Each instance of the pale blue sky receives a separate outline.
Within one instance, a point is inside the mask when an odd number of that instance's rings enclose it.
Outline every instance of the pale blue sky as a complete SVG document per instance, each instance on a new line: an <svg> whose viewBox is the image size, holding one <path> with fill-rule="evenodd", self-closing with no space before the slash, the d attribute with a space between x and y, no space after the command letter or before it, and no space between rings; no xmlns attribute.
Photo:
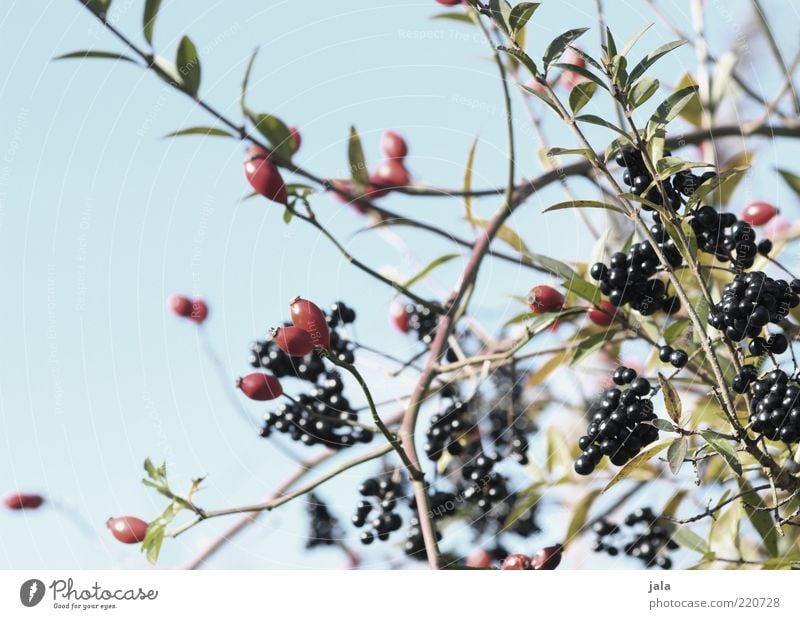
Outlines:
<svg viewBox="0 0 800 619"><path fill-rule="evenodd" d="M286 317L287 300L298 293L325 304L341 298L359 311L358 338L404 356L415 344L389 328L386 316L392 293L348 266L330 246L298 221L287 229L276 206L259 200L239 201L248 191L241 172L242 144L216 138L160 139L168 131L209 122L207 115L148 73L115 61L50 62L55 55L83 48L122 50L76 0L41 3L7 0L0 11L0 233L0 277L4 299L0 329L0 493L16 488L38 491L69 506L100 534L85 536L63 512L50 509L25 516L0 511L0 568L97 568L146 566L136 549L117 545L102 527L108 515L133 514L150 519L165 506L161 496L139 484L143 458L167 459L175 486L183 486L191 476L209 475L200 503L212 508L259 499L291 469L290 462L237 418L194 329L166 314L163 300L173 290L202 294L212 307L207 332L229 377L247 371L248 343ZM411 149L409 166L416 180L458 188L471 141L481 135L474 185L495 186L503 183L505 146L499 85L484 42L467 26L429 18L444 9L431 0L392 2L198 2L166 0L154 32L156 49L170 58L181 35L190 34L202 56L203 97L235 117L239 86L250 51L261 45L251 84L250 105L300 127L304 143L296 161L323 176L345 175L348 125L359 126L370 163L377 164L379 134L388 127L407 135ZM215 567L338 567L344 560L335 551L301 554L306 528L300 503L270 515L215 560ZM566 197L554 186L534 197L512 223L533 250L565 258L589 256L591 242L571 212L541 216L545 205ZM325 195L312 199L319 216L354 254L381 268L391 266L408 277L417 269L381 236L355 233L366 222ZM489 260L473 302L478 318L495 327L518 310L507 295L524 293L542 277ZM592 26L581 44L592 51L599 44L593 0L545 1L528 36L530 51L538 56L552 36L570 27ZM460 199L413 199L390 196L386 207L468 234ZM712 50L719 54L735 34L753 26L748 2L709 2ZM797 205L769 169L779 161L793 163L786 148L767 149L746 191L780 203L791 217ZM654 18L642 0L608 2L608 21L621 41ZM164 547L161 565L178 567L230 521L210 522ZM757 42L739 66L758 92L773 93L779 78ZM521 105L516 104L519 173L530 176L539 173L538 148ZM356 500L353 488L371 469L367 465L322 494L347 521ZM420 264L455 249L438 238L398 228ZM139 43L142 0L115 0L110 18ZM765 2L779 28L789 59L796 50L796 17L786 3ZM656 72L669 85L695 60L688 46L660 64ZM382 379L374 364L368 372L380 398L408 388ZM640 43L639 54L675 37L659 24ZM662 2L684 28L689 28L688 1ZM455 261L437 273L438 282L450 286L462 262ZM552 125L547 134L556 146L572 145L569 135ZM374 545L367 556L376 562L386 555L386 547ZM487 217L497 205L492 198L475 205ZM601 147L611 136L600 130L589 132ZM593 198L592 189L578 181L575 192ZM585 111L609 115L607 108L592 105ZM263 409L245 404L254 417Z"/></svg>

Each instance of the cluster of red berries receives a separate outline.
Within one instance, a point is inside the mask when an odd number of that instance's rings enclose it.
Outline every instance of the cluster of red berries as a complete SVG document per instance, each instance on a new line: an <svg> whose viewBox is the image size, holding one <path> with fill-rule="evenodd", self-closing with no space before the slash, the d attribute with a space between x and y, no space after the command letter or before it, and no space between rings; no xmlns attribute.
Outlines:
<svg viewBox="0 0 800 619"><path fill-rule="evenodd" d="M561 562L563 551L563 547L560 543L556 545L545 547L532 556L521 554L513 554L509 555L503 560L501 570L555 570Z"/></svg>
<svg viewBox="0 0 800 619"><path fill-rule="evenodd" d="M604 552L611 556L616 556L622 551L628 556L641 560L648 569L655 566L665 569L672 568L672 561L668 555L670 551L677 549L678 545L671 539L673 528L669 523L657 517L650 508L645 507L630 513L624 520L625 531L620 526L605 519L600 519L593 524L593 530L597 536L593 546L594 552Z"/></svg>
<svg viewBox="0 0 800 619"><path fill-rule="evenodd" d="M590 270L591 277L600 283L599 287L602 294L607 295L610 305L617 307L627 304L646 317L662 310L670 314L677 312L680 308L680 302L677 296L667 296L667 287L663 281L655 276L660 269L658 258L651 244L647 240L632 245L627 254L622 252L616 252L611 256L609 266L601 262L595 263ZM666 258L673 267L679 266L683 259L672 240L668 238L663 226L658 223L652 226L651 230Z"/></svg>
<svg viewBox="0 0 800 619"><path fill-rule="evenodd" d="M624 392L617 388L612 388L605 391L592 408L593 414L587 429L587 433L579 439L579 446L582 452L575 462L575 471L582 476L591 474L604 456L608 456L613 465L622 466L637 454L646 445L658 439L658 429L647 422L656 418L652 402L648 397L653 390L649 381L637 375L633 369L620 366L615 371L612 378L615 384L619 386L630 385Z"/></svg>
<svg viewBox="0 0 800 619"><path fill-rule="evenodd" d="M734 389L743 394L749 387L753 397L750 404L750 420L752 430L770 440L792 444L800 441L800 383L795 376L790 377L780 369L773 370L762 379L758 379L756 369L752 366L744 366L734 379Z"/></svg>
<svg viewBox="0 0 800 619"><path fill-rule="evenodd" d="M330 511L326 503L321 500L316 494L312 493L306 505L306 509L310 519L310 531L306 546L307 549L312 549L319 546L330 546L342 539L342 534L338 520Z"/></svg>
<svg viewBox="0 0 800 619"><path fill-rule="evenodd" d="M336 198L341 201L349 203L353 208L362 213L368 212L369 207L365 200L373 200L387 195L391 190L408 186L411 181L410 175L405 165L405 159L408 153L408 146L404 138L394 131L387 131L382 135L380 146L385 158L376 167L369 177L369 185L365 187L358 187L351 181L338 180L332 182L332 188L345 193L348 197L335 193Z"/></svg>
<svg viewBox="0 0 800 619"><path fill-rule="evenodd" d="M790 309L800 304L800 280L794 280L790 283L781 279L774 279L759 271L737 274L731 282L725 285L721 299L715 306L708 319L709 325L724 332L725 336L733 342L741 342L745 337L754 338L750 343L751 353L759 356L767 352L778 354L785 352L788 346L788 341L784 335L772 335L767 341L760 337L763 328L770 323L777 324L787 316Z"/></svg>
<svg viewBox="0 0 800 619"><path fill-rule="evenodd" d="M375 510L377 514L370 523L370 529L362 532L360 538L363 544L371 544L376 538L381 541L387 541L391 533L400 529L402 525L402 518L396 510L398 499L403 497L405 484L402 476L399 472L389 471L377 477L370 477L363 482L359 489L360 494L366 498L360 502L352 519L352 523L359 528L364 526L370 514ZM374 498L374 503L366 499L370 497Z"/></svg>
<svg viewBox="0 0 800 619"><path fill-rule="evenodd" d="M167 309L177 316L189 319L201 325L207 319L209 312L206 302L201 298L196 298L192 299L180 293L174 293L169 296L167 300Z"/></svg>

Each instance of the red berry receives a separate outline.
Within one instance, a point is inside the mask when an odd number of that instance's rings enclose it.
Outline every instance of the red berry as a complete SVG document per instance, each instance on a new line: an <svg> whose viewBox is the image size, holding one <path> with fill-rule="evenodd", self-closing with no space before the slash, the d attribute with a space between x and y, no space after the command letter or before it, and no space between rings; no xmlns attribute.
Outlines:
<svg viewBox="0 0 800 619"><path fill-rule="evenodd" d="M536 570L555 570L558 566L560 564L563 553L563 546L560 544L556 544L542 549L531 558L531 567Z"/></svg>
<svg viewBox="0 0 800 619"><path fill-rule="evenodd" d="M200 325L207 319L209 311L206 303L203 299L197 298L192 301L192 307L189 318Z"/></svg>
<svg viewBox="0 0 800 619"><path fill-rule="evenodd" d="M298 357L302 357L310 353L314 348L314 344L308 332L296 326L289 326L275 329L273 333L273 339L282 351L291 356Z"/></svg>
<svg viewBox="0 0 800 619"><path fill-rule="evenodd" d="M44 501L43 497L37 494L17 493L11 493L4 498L3 502L6 508L13 510L35 509L41 506Z"/></svg>
<svg viewBox="0 0 800 619"><path fill-rule="evenodd" d="M763 201L754 201L746 206L741 213L740 219L752 225L759 226L766 224L778 213L778 209L771 204Z"/></svg>
<svg viewBox="0 0 800 619"><path fill-rule="evenodd" d="M538 314L557 311L562 308L565 300L563 295L553 288L546 285L539 285L532 288L529 292L528 297L528 301L531 311Z"/></svg>
<svg viewBox="0 0 800 619"><path fill-rule="evenodd" d="M277 166L269 160L267 152L259 146L251 146L248 150L244 165L245 177L256 192L273 201L286 205L288 201L288 196L285 185Z"/></svg>
<svg viewBox="0 0 800 619"><path fill-rule="evenodd" d="M406 169L401 161L396 159L388 159L381 162L370 177L370 182L380 187L371 187L370 195L376 198L387 194L391 188L404 187L410 184L410 177Z"/></svg>
<svg viewBox="0 0 800 619"><path fill-rule="evenodd" d="M409 315L403 303L395 302L390 307L389 319L397 329L403 333L409 333L410 329L409 324Z"/></svg>
<svg viewBox="0 0 800 619"><path fill-rule="evenodd" d="M192 301L184 295L178 293L174 293L169 296L167 300L167 308L174 314L178 316L187 318L191 316L192 312Z"/></svg>
<svg viewBox="0 0 800 619"><path fill-rule="evenodd" d="M525 554L511 554L505 558L502 564L502 570L526 570L530 568L530 559Z"/></svg>
<svg viewBox="0 0 800 619"><path fill-rule="evenodd" d="M335 191L333 193L334 198L338 201L350 205L355 210L362 214L366 214L369 210L369 207L358 199L350 199ZM331 182L331 186L336 189L343 191L351 195L354 193L351 183L347 181L335 180Z"/></svg>
<svg viewBox="0 0 800 619"><path fill-rule="evenodd" d="M466 560L466 566L471 568L482 569L487 569L492 566L493 560L491 554L484 549L479 548L472 552Z"/></svg>
<svg viewBox="0 0 800 619"><path fill-rule="evenodd" d="M292 141L291 145L293 154L297 152L300 148L302 142L301 135L297 127L289 127L289 131Z"/></svg>
<svg viewBox="0 0 800 619"><path fill-rule="evenodd" d="M602 300L598 309L596 306L588 310L587 315L590 320L596 325L603 327L606 327L612 324L616 317L617 308L607 300Z"/></svg>
<svg viewBox="0 0 800 619"><path fill-rule="evenodd" d="M387 159L402 159L406 157L408 153L408 147L404 138L396 132L390 130L383 133L381 141L381 150Z"/></svg>
<svg viewBox="0 0 800 619"><path fill-rule="evenodd" d="M120 517L114 517L107 520L106 525L117 540L126 544L133 544L142 542L146 535L148 527L148 523L134 516L124 516Z"/></svg>
<svg viewBox="0 0 800 619"><path fill-rule="evenodd" d="M462 0L436 0L436 2L442 5L449 6L455 6L461 3Z"/></svg>
<svg viewBox="0 0 800 619"><path fill-rule="evenodd" d="M290 302L290 311L292 323L309 334L314 345L327 349L330 347L330 332L325 315L319 307L313 303L300 297L297 297Z"/></svg>
<svg viewBox="0 0 800 619"><path fill-rule="evenodd" d="M237 378L236 385L248 398L258 401L264 401L276 399L281 396L283 392L281 384L277 378L271 375L262 373L252 373L238 379Z"/></svg>

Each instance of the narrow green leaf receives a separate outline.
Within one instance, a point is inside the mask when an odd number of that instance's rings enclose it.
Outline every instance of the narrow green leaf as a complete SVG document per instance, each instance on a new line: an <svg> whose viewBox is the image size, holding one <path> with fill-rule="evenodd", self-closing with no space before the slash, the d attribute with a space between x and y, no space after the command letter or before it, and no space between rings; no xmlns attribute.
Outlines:
<svg viewBox="0 0 800 619"><path fill-rule="evenodd" d="M290 224L294 216L294 212L293 210L289 208L285 208L284 211L283 216L283 220L284 224Z"/></svg>
<svg viewBox="0 0 800 619"><path fill-rule="evenodd" d="M201 71L200 60L195 46L188 36L183 36L178 46L176 58L176 64L178 71L181 76L184 89L193 96L196 96L199 91L201 76Z"/></svg>
<svg viewBox="0 0 800 619"><path fill-rule="evenodd" d="M584 122L608 128L618 133L627 139L630 140L630 139L627 133L612 123L596 115L582 115L575 118L576 121Z"/></svg>
<svg viewBox="0 0 800 619"><path fill-rule="evenodd" d="M472 188L472 181L474 161L479 138L476 136L471 146L469 153L465 171L463 184L466 219L471 225L473 221L472 202L472 197L469 195Z"/></svg>
<svg viewBox="0 0 800 619"><path fill-rule="evenodd" d="M256 113L246 108L245 113L258 131L268 140L273 151L280 157L288 161L290 160L293 152L293 139L287 126L279 119L273 115Z"/></svg>
<svg viewBox="0 0 800 619"><path fill-rule="evenodd" d="M247 108L246 103L246 97L250 78L256 56L259 50L255 48L250 57L244 74L241 88L240 105L242 111L246 113Z"/></svg>
<svg viewBox="0 0 800 619"><path fill-rule="evenodd" d="M595 83L591 82L577 84L572 90L569 95L569 104L573 114L577 114L592 98L596 91L597 87Z"/></svg>
<svg viewBox="0 0 800 619"><path fill-rule="evenodd" d="M502 241L518 252L527 253L528 249L522 238L514 229L507 225L504 225L497 231L496 238ZM487 229L491 222L485 219L476 218L472 220L477 226L483 229Z"/></svg>
<svg viewBox="0 0 800 619"><path fill-rule="evenodd" d="M667 452L667 458L669 467L673 475L677 475L681 468L688 451L688 442L686 437L678 437L670 445Z"/></svg>
<svg viewBox="0 0 800 619"><path fill-rule="evenodd" d="M632 86L629 96L629 101L633 108L638 108L648 100L658 91L660 84L658 80L652 77L646 76L643 77Z"/></svg>
<svg viewBox="0 0 800 619"><path fill-rule="evenodd" d="M213 127L199 126L170 132L163 137L173 137L189 135L195 135L214 136L234 138L237 137L227 131Z"/></svg>
<svg viewBox="0 0 800 619"><path fill-rule="evenodd" d="M600 302L601 294L597 286L583 279L572 279L565 282L564 285L568 293L572 293L594 304Z"/></svg>
<svg viewBox="0 0 800 619"><path fill-rule="evenodd" d="M690 550L704 555L710 553L711 550L706 541L698 535L687 526L679 526L672 532L672 539L681 546Z"/></svg>
<svg viewBox="0 0 800 619"><path fill-rule="evenodd" d="M550 94L547 92L540 92L533 88L528 87L524 85L519 86L529 94L533 95L542 101L556 113L560 118L561 113L557 105L553 101L550 97Z"/></svg>
<svg viewBox="0 0 800 619"><path fill-rule="evenodd" d="M563 63L559 62L552 65L563 70L575 73L587 78L593 83L601 87L609 92L609 88L606 84L603 79L584 67L570 63Z"/></svg>
<svg viewBox="0 0 800 619"><path fill-rule="evenodd" d="M526 53L522 50L501 45L497 49L510 55L520 61L534 77L538 75L538 69L533 59ZM530 91L530 89L524 86L521 86L526 90ZM540 97L539 93L532 93Z"/></svg>
<svg viewBox="0 0 800 619"><path fill-rule="evenodd" d="M612 58L611 69L611 76L612 82L618 90L622 91L626 90L628 84L627 61L625 57L619 55Z"/></svg>
<svg viewBox="0 0 800 619"><path fill-rule="evenodd" d="M618 206L603 202L594 200L573 200L571 201L561 202L544 209L543 213L574 208L596 208L609 210L625 214L625 211Z"/></svg>
<svg viewBox="0 0 800 619"><path fill-rule="evenodd" d="M612 479L606 485L602 492L605 493L612 487L632 474L637 469L643 466L653 457L668 447L672 440L668 438L659 440L643 448L643 450L619 469Z"/></svg>
<svg viewBox="0 0 800 619"><path fill-rule="evenodd" d="M666 518L670 518L675 516L680 505L688 493L686 489L680 489L671 497L662 510L661 515Z"/></svg>
<svg viewBox="0 0 800 619"><path fill-rule="evenodd" d="M573 509L573 513L563 540L563 546L566 548L572 540L579 536L586 524L591 507L600 493L600 489L592 489L583 496Z"/></svg>
<svg viewBox="0 0 800 619"><path fill-rule="evenodd" d="M526 252L526 256L534 263L567 281L574 279L580 279L576 272L568 265L556 259L544 255Z"/></svg>
<svg viewBox="0 0 800 619"><path fill-rule="evenodd" d="M515 33L519 30L525 27L528 22L540 5L540 3L530 2L521 2L512 8L510 13L509 22L510 29Z"/></svg>
<svg viewBox="0 0 800 619"><path fill-rule="evenodd" d="M736 452L726 438L721 437L715 432L711 430L705 430L700 433L706 441L716 452L720 454L728 465L738 477L742 475L742 467Z"/></svg>
<svg viewBox="0 0 800 619"><path fill-rule="evenodd" d="M160 482L161 478L157 469L149 457L144 462L144 468L148 476L152 479Z"/></svg>
<svg viewBox="0 0 800 619"><path fill-rule="evenodd" d="M630 38L623 47L619 54L622 56L626 56L631 50L641 37L644 34L654 25L650 22L645 25Z"/></svg>
<svg viewBox="0 0 800 619"><path fill-rule="evenodd" d="M495 22L504 32L509 33L509 21L511 9L507 1L505 0L489 0L489 7L492 17Z"/></svg>
<svg viewBox="0 0 800 619"><path fill-rule="evenodd" d="M568 45L578 38L588 30L588 28L579 28L566 31L554 39L548 46L543 57L543 64L545 68L545 72L562 56Z"/></svg>
<svg viewBox="0 0 800 619"><path fill-rule="evenodd" d="M369 183L368 168L366 163L363 149L359 134L355 126L351 126L348 147L348 156L352 179L357 183L364 186Z"/></svg>
<svg viewBox="0 0 800 619"><path fill-rule="evenodd" d="M668 432L675 432L675 426L672 422L665 419L660 418L656 418L648 421L642 422L655 427L661 431Z"/></svg>
<svg viewBox="0 0 800 619"><path fill-rule="evenodd" d="M467 23L472 24L474 23L472 19L469 15L465 13L453 12L445 12L447 13L442 13L431 16L431 19L438 19L449 20Z"/></svg>
<svg viewBox="0 0 800 619"><path fill-rule="evenodd" d="M166 528L166 524L162 524L158 521L149 524L145 538L142 543L142 549L149 563L153 564L157 563L160 552L162 546Z"/></svg>
<svg viewBox="0 0 800 619"><path fill-rule="evenodd" d="M85 5L94 13L98 15L106 15L111 4L111 0L83 0Z"/></svg>
<svg viewBox="0 0 800 619"><path fill-rule="evenodd" d="M53 60L76 59L92 58L101 59L110 59L139 64L136 60L123 54L112 52L89 50L81 50L79 51L71 52L54 57Z"/></svg>
<svg viewBox="0 0 800 619"><path fill-rule="evenodd" d="M662 392L667 413L671 420L679 425L682 413L682 406L679 393L667 378L660 372L658 374L658 381L661 387Z"/></svg>
<svg viewBox="0 0 800 619"><path fill-rule="evenodd" d="M676 91L669 95L658 107L650 119L649 124L656 125L665 125L675 118L686 105L688 105L697 92L697 86L691 85Z"/></svg>
<svg viewBox="0 0 800 619"><path fill-rule="evenodd" d="M611 31L609 27L606 27L606 45L607 55L610 59L617 55L617 48L615 40Z"/></svg>
<svg viewBox="0 0 800 619"><path fill-rule="evenodd" d="M577 345L570 361L571 366L577 365L584 359L601 348L606 343L616 335L618 331L609 328L597 333L592 334L588 336Z"/></svg>
<svg viewBox="0 0 800 619"><path fill-rule="evenodd" d="M651 66L663 56L686 43L686 40L677 40L661 46L646 55L634 68L630 73L630 77L631 81L638 80L647 70Z"/></svg>
<svg viewBox="0 0 800 619"><path fill-rule="evenodd" d="M667 156L656 161L656 169L660 178L666 181L672 176L681 171L698 168L713 167L713 164L702 162L696 162L686 161L678 157L671 156Z"/></svg>
<svg viewBox="0 0 800 619"><path fill-rule="evenodd" d="M565 155L581 155L591 160L595 159L595 153L591 149L581 148L567 148L553 147L548 150L546 154L550 157Z"/></svg>
<svg viewBox="0 0 800 619"><path fill-rule="evenodd" d="M153 32L159 9L161 4L161 0L146 0L145 3L143 18L143 30L144 36L148 44L152 45Z"/></svg>
<svg viewBox="0 0 800 619"><path fill-rule="evenodd" d="M461 256L461 254L454 253L452 254L447 254L439 257L430 262L425 268L402 284L403 288L409 288L414 284L421 280L438 267Z"/></svg>
<svg viewBox="0 0 800 619"><path fill-rule="evenodd" d="M785 169L777 168L776 171L780 174L783 179L795 193L796 195L800 196L800 175L795 174Z"/></svg>
<svg viewBox="0 0 800 619"><path fill-rule="evenodd" d="M721 170L719 174L703 182L700 186L696 188L692 195L687 201L687 208L690 209L698 204L710 193L714 191L723 183L735 177L742 176L749 170L749 166L735 166L725 170Z"/></svg>

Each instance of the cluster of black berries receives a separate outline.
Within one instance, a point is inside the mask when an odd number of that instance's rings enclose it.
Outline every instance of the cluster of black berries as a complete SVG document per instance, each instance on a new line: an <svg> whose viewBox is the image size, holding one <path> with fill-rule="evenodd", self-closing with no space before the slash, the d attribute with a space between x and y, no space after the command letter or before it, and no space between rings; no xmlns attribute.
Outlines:
<svg viewBox="0 0 800 619"><path fill-rule="evenodd" d="M617 154L616 163L625 169L622 181L630 187L634 194L640 195L647 191L645 199L655 204L663 204L662 195L657 186L648 189L653 180L645 165L642 154L638 149L628 148L621 151ZM678 193L669 182L664 182L663 188L668 200L668 206L673 210L677 210L681 203ZM643 205L644 210L654 210L647 205ZM665 151L665 155L670 154Z"/></svg>
<svg viewBox="0 0 800 619"><path fill-rule="evenodd" d="M426 434L427 441L424 448L428 458L434 462L440 459L445 450L452 455L458 455L462 453L463 447L461 440L473 425L470 420L469 406L465 403L453 398L445 411L440 414L434 414L431 418L431 424Z"/></svg>
<svg viewBox="0 0 800 619"><path fill-rule="evenodd" d="M332 545L342 538L342 534L339 525L338 519L332 515L325 503L312 493L306 506L307 512L310 517L310 532L308 540L306 544L306 548L311 549L323 545Z"/></svg>
<svg viewBox="0 0 800 619"><path fill-rule="evenodd" d="M321 444L334 449L349 447L357 443L370 443L374 434L368 430L348 423L358 421L358 412L354 410L343 393L344 388L340 375L336 372L326 372L322 381L309 393L298 396L296 401L280 405L277 409L266 414L259 434L266 439L274 431L290 435L292 439L307 445Z"/></svg>
<svg viewBox="0 0 800 619"><path fill-rule="evenodd" d="M700 175L695 174L689 170L684 170L675 174L671 180L674 190L687 197L692 196L697 188L703 183L717 175L715 171L708 171Z"/></svg>
<svg viewBox="0 0 800 619"><path fill-rule="evenodd" d="M656 440L659 436L657 428L647 423L656 418L652 401L646 397L652 392L652 385L645 379L637 376L633 369L620 366L614 371L613 380L618 386L630 385L628 389L622 391L616 388L606 390L601 396L588 426L586 435L578 439L582 453L575 462L575 471L581 475L590 475L604 456L608 456L613 465L622 466L637 454L642 447Z"/></svg>
<svg viewBox="0 0 800 619"><path fill-rule="evenodd" d="M360 502L352 519L352 523L359 528L363 527L372 512L376 510L377 514L370 522L370 529L362 532L360 538L362 543L371 544L376 538L382 541L388 540L391 533L400 529L402 525L402 517L396 511L398 498L402 498L404 486L403 479L390 471L377 477L368 478L361 484L359 491L362 496L374 498L374 503L365 499Z"/></svg>
<svg viewBox="0 0 800 619"><path fill-rule="evenodd" d="M696 235L698 248L702 251L712 254L721 262L730 262L739 270L744 270L752 267L758 254L767 255L772 251L772 242L767 239L757 243L755 231L749 223L739 220L734 214L727 212L719 213L710 206L702 206L694 211L688 221Z"/></svg>
<svg viewBox="0 0 800 619"><path fill-rule="evenodd" d="M767 439L791 444L800 441L800 384L795 377L791 379L783 370L775 369L762 379L757 378L757 371L751 366L744 366L734 379L733 389L742 393L750 386L753 397L751 401L749 420L753 431L762 435Z"/></svg>
<svg viewBox="0 0 800 619"><path fill-rule="evenodd" d="M304 357L293 357L283 352L269 335L267 339L255 342L251 347L250 363L252 367L267 370L278 378L289 377L298 378L315 384L325 371L325 367L316 350ZM355 321L356 315L354 310L340 301L331 305L330 309L326 314L326 320L330 328L330 351L342 361L353 364L354 358L354 345L339 329L342 325L346 325ZM284 323L285 327L292 323Z"/></svg>
<svg viewBox="0 0 800 619"><path fill-rule="evenodd" d="M671 539L672 527L657 517L650 508L643 508L635 511L627 516L624 521L625 530L603 518L595 522L592 529L598 536L592 548L596 552L604 552L611 556L617 556L620 551L631 557L641 560L647 568L656 566L666 570L672 568L672 561L668 555L669 551L677 549L678 545Z"/></svg>
<svg viewBox="0 0 800 619"><path fill-rule="evenodd" d="M759 271L736 274L733 281L724 286L722 299L714 306L714 311L709 315L708 322L715 329L723 331L726 337L733 342L738 342L747 337L754 338L750 344L750 352L755 355L762 355L766 352L780 354L786 351L789 343L784 335L772 335L767 341L760 337L763 328L769 323L777 324L787 316L790 309L796 307L800 302L800 280L792 280L791 284L781 279L776 280Z"/></svg>
<svg viewBox="0 0 800 619"><path fill-rule="evenodd" d="M407 318L407 326L409 331L415 332L419 340L426 344L430 344L433 340L438 321L436 314L430 308L420 304L409 304L405 306L405 311Z"/></svg>
<svg viewBox="0 0 800 619"><path fill-rule="evenodd" d="M505 449L519 463L525 466L528 462L528 456L529 444L528 435L536 431L536 427L527 414L527 407L523 397L523 388L524 380L520 380L511 368L503 367L494 372L492 376L496 394L494 400L489 403L491 409L488 415L489 426L488 431L496 450Z"/></svg>
<svg viewBox="0 0 800 619"><path fill-rule="evenodd" d="M598 262L591 267L590 272L591 277L600 283L600 290L614 307L628 304L643 315L651 315L660 310L673 314L681 308L678 297L667 296L667 288L663 281L654 276L659 269L659 260L651 244L647 240L631 245L628 254L617 252L611 256L610 265ZM652 226L651 230L667 260L674 268L682 264L682 258L675 244L667 235L662 224L658 223Z"/></svg>
<svg viewBox="0 0 800 619"><path fill-rule="evenodd" d="M451 492L434 490L428 495L429 513L433 522L437 541L441 540L442 536L435 526L436 522L454 513L458 503L456 495ZM406 534L406 540L404 544L404 551L407 556L420 560L427 560L427 553L425 548L424 539L418 517L413 515L409 522L409 527ZM412 510L416 513L416 498L412 497L409 503Z"/></svg>
<svg viewBox="0 0 800 619"><path fill-rule="evenodd" d="M688 363L688 355L683 349L675 349L668 345L664 345L659 348L659 359L664 363L668 363L677 368L682 368Z"/></svg>

